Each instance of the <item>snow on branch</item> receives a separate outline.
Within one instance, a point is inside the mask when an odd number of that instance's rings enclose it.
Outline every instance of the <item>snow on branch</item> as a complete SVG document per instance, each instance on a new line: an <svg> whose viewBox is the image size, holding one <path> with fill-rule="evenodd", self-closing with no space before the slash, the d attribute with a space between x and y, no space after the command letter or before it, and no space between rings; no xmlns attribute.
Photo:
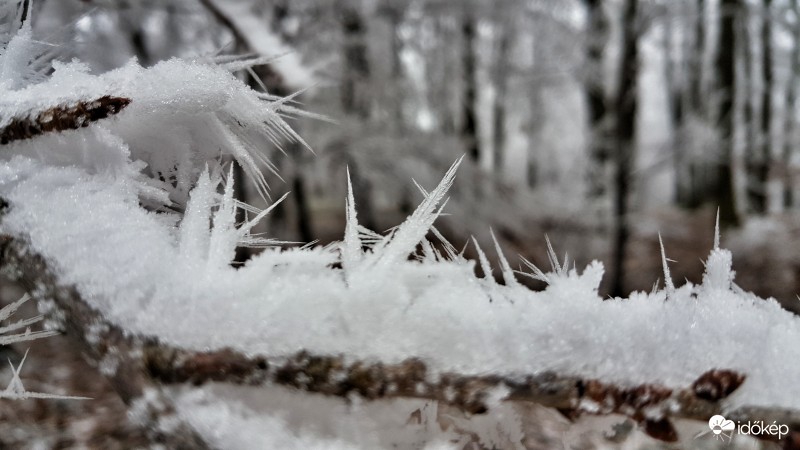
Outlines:
<svg viewBox="0 0 800 450"><path fill-rule="evenodd" d="M22 242L5 239L0 250L4 271L23 274L21 280L25 286L48 286L37 294L43 298L53 298L72 336L87 336L82 341L82 348L98 366L105 366L115 387L128 402L144 394L145 388L154 389L154 380L164 384L185 383L198 385L210 382L224 382L254 386L269 383L288 386L302 390L346 398L353 394L372 400L392 398L418 398L435 400L452 405L470 414L484 414L497 401L531 402L559 409L573 419L585 414L625 414L643 424L647 432L657 438L670 441L677 439L669 418L689 418L703 420L705 416L721 410L721 402L737 389L745 378L734 371L716 370L705 373L689 386L681 389L671 389L653 384L626 387L549 372L521 377L504 377L495 375L471 376L449 373L431 376L424 361L412 358L396 364L385 364L378 362L350 361L344 356L315 355L302 351L290 357L248 356L228 348L207 352L196 352L161 344L157 337L129 336L89 307L73 287L59 285L39 256L32 254ZM755 419L747 409L732 411L738 417ZM800 429L800 417L788 412L795 429Z"/></svg>
<svg viewBox="0 0 800 450"><path fill-rule="evenodd" d="M60 318L68 336L79 344L82 351L107 377L111 385L127 405L137 405L136 418L152 440L170 448L208 448L203 438L175 417L174 410L144 368L141 353L146 341L134 336L128 336L119 328L110 325L84 302L75 290L60 285L45 262L17 240L0 238L0 271L21 282L43 304L55 302L55 309L51 311L52 318ZM54 398L85 399L82 397L67 397L27 392L18 377L24 360L13 371L13 378L5 392L0 392L0 398ZM52 330L46 333L56 334Z"/></svg>
<svg viewBox="0 0 800 450"><path fill-rule="evenodd" d="M454 406L470 414L485 414L497 401L530 402L558 409L573 420L584 414L625 414L641 424L646 432L657 439L673 442L678 437L670 419L683 418L702 420L724 409L723 401L745 381L744 375L728 370L712 370L705 373L688 386L672 389L656 384L619 386L594 379L583 379L550 371L525 376L505 377L494 375L467 376L455 373L431 374L423 360L413 358L394 364L349 360L345 355L335 356L315 355L303 350L290 357L248 356L228 348L206 352L191 351L162 344L157 337L132 336L107 321L81 298L73 287L60 285L39 256L32 254L24 243L5 239L0 249L5 272L22 274L21 283L32 288L39 285L38 295L43 299L54 298L59 312L72 336L87 336L80 342L84 353L91 355L94 364L103 368L124 400L131 403L147 394L150 403L163 406L168 400L152 401L158 389L155 382L163 384L188 383L195 386L211 382L222 382L252 386L274 383L305 391L346 398L354 394L366 399L415 398L434 400ZM743 421L777 417L794 432L800 431L800 414L793 410L742 407L728 411L727 415ZM147 415L164 422L163 410L150 411Z"/></svg>

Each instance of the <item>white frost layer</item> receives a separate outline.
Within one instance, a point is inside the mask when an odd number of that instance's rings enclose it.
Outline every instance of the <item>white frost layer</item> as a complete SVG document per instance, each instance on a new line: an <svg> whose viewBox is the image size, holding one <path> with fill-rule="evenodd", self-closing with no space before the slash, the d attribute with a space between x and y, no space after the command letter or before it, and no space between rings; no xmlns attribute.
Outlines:
<svg viewBox="0 0 800 450"><path fill-rule="evenodd" d="M710 368L726 368L741 371L749 377L729 403L800 408L800 385L785 382L798 374L800 321L773 301L732 291L729 252L721 250L712 251L703 285L679 287L666 302L664 291L604 301L596 294L603 267L594 262L581 273L547 274L552 283L545 292L531 292L520 286L506 287L474 275L471 261L406 261L414 246L376 248L344 271L328 267L340 257L329 249L279 251L269 249L237 271L209 250L225 239L221 230L189 227L194 215L208 221L208 210L219 197L193 198L182 228L176 228L166 215L144 211L138 204L136 185L128 179L104 173L91 175L79 168L49 167L19 156L0 167L0 194L12 203L1 231L30 239L33 248L55 264L63 282L74 283L86 298L114 322L133 332L157 336L174 345L203 350L229 346L250 354L283 355L304 349L319 354L345 354L352 358L397 362L409 357L422 357L433 370L477 374L530 374L546 370L621 383L661 382L668 386L684 387ZM413 221L394 233L414 241Z"/></svg>

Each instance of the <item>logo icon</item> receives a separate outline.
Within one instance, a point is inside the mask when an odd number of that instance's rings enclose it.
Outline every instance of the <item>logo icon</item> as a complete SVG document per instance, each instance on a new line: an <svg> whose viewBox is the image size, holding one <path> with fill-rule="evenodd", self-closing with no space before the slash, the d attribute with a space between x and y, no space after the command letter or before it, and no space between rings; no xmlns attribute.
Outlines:
<svg viewBox="0 0 800 450"><path fill-rule="evenodd" d="M727 438L728 443L732 440L733 433L735 429L735 425L733 421L725 419L722 415L715 415L709 419L708 425L715 438L723 441Z"/></svg>

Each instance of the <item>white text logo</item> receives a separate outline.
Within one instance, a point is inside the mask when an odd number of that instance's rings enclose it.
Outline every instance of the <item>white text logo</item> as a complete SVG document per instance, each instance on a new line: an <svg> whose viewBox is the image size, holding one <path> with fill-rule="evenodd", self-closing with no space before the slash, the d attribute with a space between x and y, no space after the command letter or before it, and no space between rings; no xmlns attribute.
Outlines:
<svg viewBox="0 0 800 450"><path fill-rule="evenodd" d="M761 436L766 435L775 436L779 439L788 434L790 428L785 424L779 424L775 421L766 424L762 421L747 421L746 423L738 422L735 423L721 415L715 415L709 419L708 425L712 434L716 439L728 442L732 440L734 433L745 435ZM710 433L706 431L703 435Z"/></svg>

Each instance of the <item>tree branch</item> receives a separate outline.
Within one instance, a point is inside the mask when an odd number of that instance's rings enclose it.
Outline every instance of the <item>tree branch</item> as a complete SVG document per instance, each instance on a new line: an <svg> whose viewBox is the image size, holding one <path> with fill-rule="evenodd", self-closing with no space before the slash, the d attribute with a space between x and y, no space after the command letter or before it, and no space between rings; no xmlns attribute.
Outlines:
<svg viewBox="0 0 800 450"><path fill-rule="evenodd" d="M8 124L0 128L0 145L4 145L13 141L27 139L49 132L56 132L77 129L88 126L92 122L97 121L118 113L128 105L131 99L106 95L91 101L79 101L67 106L56 106L43 111L33 116L34 114L11 118Z"/></svg>
<svg viewBox="0 0 800 450"><path fill-rule="evenodd" d="M682 418L705 421L724 410L721 402L745 381L744 375L728 370L713 370L702 375L690 386L680 389L672 389L656 384L622 387L606 382L547 372L520 377L492 375L430 374L424 361L412 358L394 365L370 361L351 361L345 356L316 355L305 351L289 356L248 356L230 349L200 352L168 346L151 336L133 336L109 322L82 299L74 287L60 284L45 261L20 240L5 235L0 240L0 270L23 283L36 300L54 300L67 331L93 363L117 366L108 377L113 387L127 404L132 405L154 392L158 394L156 400L145 402L144 424L154 440L176 448L202 448L206 444L188 425L183 424L169 433L159 430L158 420L175 412L157 386L167 384L221 382L256 386L270 383L347 399L355 394L369 400L400 398L416 398L440 401L470 414L484 414L491 408L493 400L529 402L557 409L572 420L586 414L622 414L640 423L646 432L657 439L673 441L678 438L670 419ZM725 413L728 418L741 421L774 421L790 426L790 439L800 439L800 412L782 409L743 407ZM773 435L761 435L762 439L775 439Z"/></svg>

